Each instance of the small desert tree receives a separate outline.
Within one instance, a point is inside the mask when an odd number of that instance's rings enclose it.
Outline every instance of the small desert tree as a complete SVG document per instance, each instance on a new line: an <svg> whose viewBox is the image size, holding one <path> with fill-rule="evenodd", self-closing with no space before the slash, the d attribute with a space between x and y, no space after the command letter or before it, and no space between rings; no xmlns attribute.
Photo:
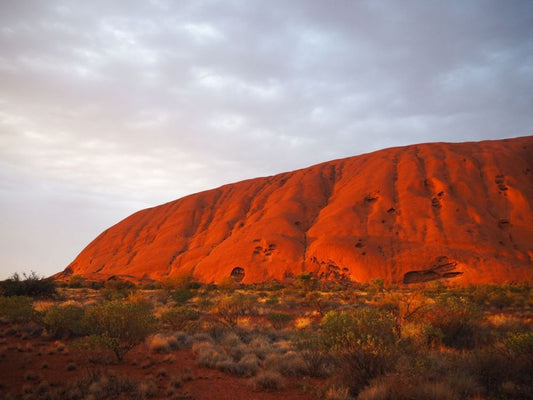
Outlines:
<svg viewBox="0 0 533 400"><path fill-rule="evenodd" d="M220 319L225 323L231 327L235 327L237 325L239 317L246 316L244 315L250 314L254 307L254 300L251 296L236 295L232 295L224 298L220 300L217 306L217 313Z"/></svg>
<svg viewBox="0 0 533 400"><path fill-rule="evenodd" d="M93 340L110 349L115 355L120 362L126 353L135 346L144 341L147 336L154 330L155 324L155 319L151 312L150 307L143 303L116 300L105 302L99 305L89 308L86 312L85 319L86 326L88 326Z"/></svg>

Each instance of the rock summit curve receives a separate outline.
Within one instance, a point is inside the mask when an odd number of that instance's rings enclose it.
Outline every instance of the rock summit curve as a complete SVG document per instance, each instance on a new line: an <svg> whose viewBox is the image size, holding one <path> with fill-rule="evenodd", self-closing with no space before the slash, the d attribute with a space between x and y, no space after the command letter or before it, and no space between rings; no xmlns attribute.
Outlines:
<svg viewBox="0 0 533 400"><path fill-rule="evenodd" d="M347 279L360 282L383 277L387 282L412 283L446 278L461 283L497 283L532 279L533 265L533 136L513 139L465 143L432 143L393 148L327 162L299 170L230 184L137 212L103 232L87 246L57 278L65 279L74 274L101 280L116 276L157 280L188 274L202 282L219 282L232 275L246 283L282 280L304 273L310 273L325 279Z"/></svg>

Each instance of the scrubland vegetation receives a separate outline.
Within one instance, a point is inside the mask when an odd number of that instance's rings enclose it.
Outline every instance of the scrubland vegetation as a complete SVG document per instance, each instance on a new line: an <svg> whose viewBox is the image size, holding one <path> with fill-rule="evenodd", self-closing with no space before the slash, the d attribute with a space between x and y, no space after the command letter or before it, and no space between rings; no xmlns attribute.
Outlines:
<svg viewBox="0 0 533 400"><path fill-rule="evenodd" d="M7 399L75 399L152 398L203 399L201 392L191 393L194 382L205 378L205 371L216 371L230 380L237 380L248 390L257 394L275 392L286 399L286 391L295 391L305 398L381 400L388 399L533 399L533 299L531 286L526 283L499 285L448 286L440 282L389 288L380 278L364 284L315 280L311 275L303 275L283 284L275 282L243 286L229 280L217 285L203 285L185 277L141 287L122 281L109 281L104 284L85 281L77 276L61 286L32 274L23 278L17 275L0 284L0 363L18 358L20 369L11 373L17 384L0 379L0 394ZM74 378L53 383L44 379L59 355L63 356L61 367ZM193 363L187 366L185 360L189 355Z"/></svg>

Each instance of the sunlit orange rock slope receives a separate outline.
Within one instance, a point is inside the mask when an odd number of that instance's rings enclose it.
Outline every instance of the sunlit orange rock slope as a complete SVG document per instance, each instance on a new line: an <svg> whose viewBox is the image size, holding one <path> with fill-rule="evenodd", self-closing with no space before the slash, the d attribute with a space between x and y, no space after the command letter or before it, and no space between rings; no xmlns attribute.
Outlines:
<svg viewBox="0 0 533 400"><path fill-rule="evenodd" d="M292 172L230 184L135 213L99 235L58 277L65 279L73 273L93 279L106 279L113 276L159 279L191 273L200 282L219 282L237 270L245 283L288 278L305 272L332 279L346 278L362 282L375 277L384 277L387 281L409 283L444 278L460 283L531 280L533 271L533 136L514 139L455 144L435 143L393 148L321 164Z"/></svg>

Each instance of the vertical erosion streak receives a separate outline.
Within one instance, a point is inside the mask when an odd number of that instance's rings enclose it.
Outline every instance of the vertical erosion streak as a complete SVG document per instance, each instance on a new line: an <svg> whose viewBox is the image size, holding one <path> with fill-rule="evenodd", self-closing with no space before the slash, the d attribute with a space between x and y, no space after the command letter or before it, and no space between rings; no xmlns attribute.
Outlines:
<svg viewBox="0 0 533 400"><path fill-rule="evenodd" d="M313 214L310 216L308 225L305 228L303 232L303 246L304 246L302 258L302 265L301 267L302 273L306 273L307 254L309 243L308 232L314 225L323 209L327 207L330 202L331 197L334 191L335 184L339 180L342 173L342 164L339 164L339 171L337 171L337 164L331 164L325 165L320 169L320 187L323 200L320 205L319 203L314 211L312 210Z"/></svg>
<svg viewBox="0 0 533 400"><path fill-rule="evenodd" d="M392 196L393 208L392 212L394 220L391 227L390 244L390 250L391 254L390 258L391 268L391 276L393 281L398 279L397 272L396 257L397 253L396 246L399 239L396 234L396 230L398 225L399 199L398 188L398 154L396 153L393 158L391 171L392 177Z"/></svg>
<svg viewBox="0 0 533 400"><path fill-rule="evenodd" d="M185 239L185 244L179 249L175 249L170 259L164 275L169 276L171 275L175 267L181 265L181 259L180 255L184 254L191 247L191 239L195 238L199 232L205 231L210 225L213 219L217 204L221 196L220 189L215 189L212 191L197 195L196 204L190 215L191 221L190 227L185 228L182 232L176 232L176 239L180 236ZM203 203L203 196L207 196L214 191L215 195L215 198L212 205L208 207L202 207ZM178 203L171 215L164 219L166 221L173 218L178 218L174 215L179 212L179 204ZM205 221L203 221L206 212L208 213Z"/></svg>
<svg viewBox="0 0 533 400"><path fill-rule="evenodd" d="M443 149L441 145L436 145L435 152L442 154L441 170L444 183L451 183L451 181L448 164L447 165L446 158L447 160L446 150ZM445 246L448 247L449 241L445 229L441 214L441 207L432 207L437 227L441 233ZM432 199L436 194L434 189L430 195ZM449 187L452 185L446 185Z"/></svg>
<svg viewBox="0 0 533 400"><path fill-rule="evenodd" d="M419 155L420 151L418 145L415 148L415 157L417 160L421 173L424 182L425 196L431 204L431 208L433 216L433 220L434 226L443 238L445 245L448 245L447 239L444 234L444 230L442 220L440 214L440 205L433 204L433 196L434 188L429 175L426 167L426 163L424 158ZM425 236L423 239L424 244L427 240L427 232L425 232Z"/></svg>
<svg viewBox="0 0 533 400"><path fill-rule="evenodd" d="M227 232L221 240L211 245L204 257L193 266L191 273L195 273L194 272L199 263L209 258L212 253L229 238L231 237L236 226L239 221L246 223L250 216L250 212L252 203L263 190L270 183L269 179L265 178L263 184L258 186L246 200L246 202L243 206L243 212L242 210L243 220L235 217L231 222L231 226L228 226ZM229 193L224 193L224 195L220 194L219 195L213 208L215 209L222 208L229 200ZM205 231L211 227L214 219L214 213L207 223L203 226L202 230Z"/></svg>

